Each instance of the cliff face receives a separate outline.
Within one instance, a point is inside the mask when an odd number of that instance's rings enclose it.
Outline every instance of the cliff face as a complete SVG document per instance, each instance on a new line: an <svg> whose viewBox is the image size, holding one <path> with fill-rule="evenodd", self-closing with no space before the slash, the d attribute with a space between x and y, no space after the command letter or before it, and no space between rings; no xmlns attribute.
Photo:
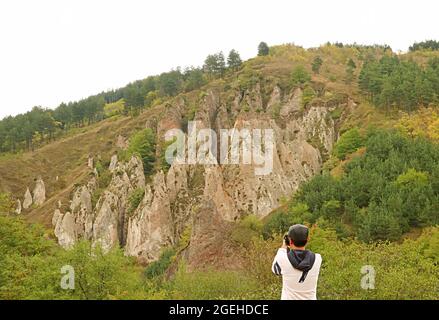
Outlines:
<svg viewBox="0 0 439 320"><path fill-rule="evenodd" d="M355 104L349 99L336 105L313 105L302 108L302 89L297 89L283 94L280 88L275 86L264 100L260 85L256 85L249 89L234 92L231 99L225 99L221 91L210 90L200 101L194 118L200 128L211 128L218 133L223 129L273 129L273 163L271 173L264 175L255 175L255 164L225 164L221 165L173 164L167 172L159 171L146 184L141 160L134 157L127 163L118 162L114 156L109 167L112 174L111 182L93 208L91 197L96 188L96 170L91 175L90 181L85 185L78 187L74 193L69 210L63 214L58 208L52 219L60 245L68 247L81 238L88 239L108 249L116 245L123 246L127 255L136 256L148 262L158 258L162 247L176 243L185 229L190 226L192 233L187 256L189 260L207 259L216 239L214 235L224 226L247 214L253 214L262 218L278 207L282 197L291 195L301 183L320 171L323 158L330 152L338 134L337 130L339 123ZM150 122L146 125L155 128L158 139L163 139L165 131L172 129L184 129L184 120L189 108L184 99L179 99L171 106L165 107L161 118L153 126ZM130 193L139 188L143 188L145 192L142 200L136 209L128 211ZM343 111L335 121L330 113L337 108Z"/></svg>

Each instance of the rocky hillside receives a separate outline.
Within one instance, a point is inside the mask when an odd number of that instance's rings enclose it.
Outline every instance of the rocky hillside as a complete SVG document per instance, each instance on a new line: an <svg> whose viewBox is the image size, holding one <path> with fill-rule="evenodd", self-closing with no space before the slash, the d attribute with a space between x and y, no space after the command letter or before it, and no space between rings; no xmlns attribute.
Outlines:
<svg viewBox="0 0 439 320"><path fill-rule="evenodd" d="M134 256L145 262L157 260L163 248L178 243L185 230L190 230L190 241L183 253L191 265L199 261L207 263L215 261L219 255L226 255L227 248L223 246L225 232L233 223L251 214L263 218L282 205L282 200L296 191L301 183L320 172L343 128L347 123L364 125L378 113L369 113L368 105L358 93L356 84L345 73L346 60L352 59L358 66L367 54L383 56L386 52L378 48L338 48L331 46L307 50L293 46L274 47L271 55L248 60L240 70L211 81L200 89L179 95L144 111L137 117L116 116L81 130L32 152L0 158L1 190L12 193L17 201L17 212L31 221L42 222L51 229L59 244L67 249L82 238L101 244L104 249L121 246L127 255ZM254 166L249 164L229 165L194 165L172 164L169 168L156 165L153 173L145 175L144 164L138 156L123 158L131 136L140 129L149 128L154 132L157 146L164 146L164 134L171 129L180 129L187 134L187 122L198 121L198 128L210 128L218 132L222 129L273 129L274 135L273 171L267 175L255 175ZM291 83L291 71L303 64L312 78L303 83ZM325 62L320 72L311 71L311 63L316 56L321 56ZM358 77L358 68L351 70L353 77ZM163 151L156 149L158 159Z"/></svg>

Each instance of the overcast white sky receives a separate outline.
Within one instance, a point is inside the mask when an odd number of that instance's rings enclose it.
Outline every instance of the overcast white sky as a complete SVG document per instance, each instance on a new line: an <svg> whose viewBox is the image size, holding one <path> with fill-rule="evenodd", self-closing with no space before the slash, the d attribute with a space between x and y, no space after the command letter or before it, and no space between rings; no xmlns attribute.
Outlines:
<svg viewBox="0 0 439 320"><path fill-rule="evenodd" d="M387 43L395 50L406 50L412 42L428 39L439 39L439 2L434 0L399 1L385 0L272 0L268 1L208 0L159 0L155 1L117 0L0 0L0 119L7 115L26 112L36 105L54 108L63 101L77 100L108 89L120 87L130 82L180 66L201 65L206 55L222 50L226 53L232 48L237 49L245 60L255 55L259 41L265 41L270 45L292 42L305 47L317 46L328 41L354 42L368 44Z"/></svg>

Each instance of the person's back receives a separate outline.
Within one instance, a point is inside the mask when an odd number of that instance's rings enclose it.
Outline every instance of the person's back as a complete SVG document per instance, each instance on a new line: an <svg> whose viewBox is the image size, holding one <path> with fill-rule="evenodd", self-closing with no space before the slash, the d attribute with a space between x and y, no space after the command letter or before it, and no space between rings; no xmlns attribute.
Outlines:
<svg viewBox="0 0 439 320"><path fill-rule="evenodd" d="M308 228L301 225L295 225L290 228L287 239L281 248L279 248L272 265L272 271L277 275L282 276L283 280L283 284L281 300L316 300L317 296L316 292L319 273L322 261L321 254L315 254L309 250L305 250L305 246L308 240Z"/></svg>

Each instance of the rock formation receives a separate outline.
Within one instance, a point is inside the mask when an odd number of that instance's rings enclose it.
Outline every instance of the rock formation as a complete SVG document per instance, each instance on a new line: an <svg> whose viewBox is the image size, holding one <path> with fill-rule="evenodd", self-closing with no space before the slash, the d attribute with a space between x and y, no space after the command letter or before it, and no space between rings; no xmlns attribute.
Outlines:
<svg viewBox="0 0 439 320"><path fill-rule="evenodd" d="M172 164L167 173L160 170L146 181L141 160L135 156L126 163L118 160L117 155L112 155L109 167L112 177L111 184L102 192L94 207L92 201L96 186L96 177L92 178L87 185L78 187L74 192L69 211L64 214L58 209L54 213L53 222L59 243L66 248L81 237L100 244L107 250L116 245L123 246L127 255L136 256L147 262L157 260L163 247L177 243L185 228L192 227L191 244L187 252L189 259L209 259L209 252L216 244L207 240L221 235L220 231L244 215L253 214L262 218L278 207L283 196L289 196L305 181L320 171L323 160L331 151L338 134L336 121L330 116L335 107L345 110L339 120L356 105L352 101L332 106L321 104L302 106L302 90L298 88L284 94L278 86L274 86L269 97L263 101L260 83L241 92L237 90L230 100L223 100L220 92L211 89L201 98L195 116L201 128L223 129L272 129L274 134L273 163L271 172L266 175L255 175L255 164L216 165ZM183 129L184 117L188 107L183 99L176 99L175 104L164 108L162 118L154 120L154 129L159 140L163 138L165 132L170 129ZM144 190L144 196L137 208L130 208L129 198L133 191L140 188ZM116 143L119 147L123 147L119 136Z"/></svg>
<svg viewBox="0 0 439 320"><path fill-rule="evenodd" d="M46 194L45 185L43 179L40 177L38 177L35 187L33 191L33 203L38 206L38 205L42 205L46 199Z"/></svg>
<svg viewBox="0 0 439 320"><path fill-rule="evenodd" d="M23 208L26 209L27 209L32 205L33 201L32 196L30 192L29 188L27 188L24 197L23 204Z"/></svg>
<svg viewBox="0 0 439 320"><path fill-rule="evenodd" d="M22 210L22 207L21 200L18 199L17 202L17 206L15 212L17 214L21 214Z"/></svg>
<svg viewBox="0 0 439 320"><path fill-rule="evenodd" d="M89 155L88 157L87 166L91 169L95 168L94 167L94 160L93 156Z"/></svg>

